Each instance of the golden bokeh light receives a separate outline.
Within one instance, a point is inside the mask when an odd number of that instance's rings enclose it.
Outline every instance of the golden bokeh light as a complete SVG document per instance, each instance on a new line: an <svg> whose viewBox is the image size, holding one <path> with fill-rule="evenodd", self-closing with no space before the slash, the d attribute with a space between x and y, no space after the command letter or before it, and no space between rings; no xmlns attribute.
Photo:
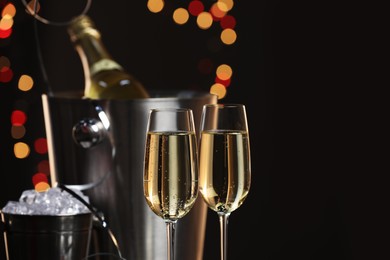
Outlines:
<svg viewBox="0 0 390 260"><path fill-rule="evenodd" d="M173 19L175 23L180 25L184 24L188 21L189 17L189 13L188 13L187 9L183 8L177 8L173 13Z"/></svg>
<svg viewBox="0 0 390 260"><path fill-rule="evenodd" d="M19 142L14 144L14 154L16 158L23 159L29 156L30 152L30 148L26 143L22 142Z"/></svg>
<svg viewBox="0 0 390 260"><path fill-rule="evenodd" d="M235 42L237 38L237 34L236 34L235 30L228 28L226 29L224 29L221 33L220 38L223 43L227 45L231 45L231 44L235 43Z"/></svg>
<svg viewBox="0 0 390 260"><path fill-rule="evenodd" d="M226 12L230 11L233 7L234 5L234 1L232 0L218 0L218 4L219 3L221 7L219 8L223 8L222 10Z"/></svg>
<svg viewBox="0 0 390 260"><path fill-rule="evenodd" d="M216 83L212 85L210 89L210 93L213 94L217 95L218 99L221 99L225 97L226 95L226 91L227 93L225 86L219 83Z"/></svg>
<svg viewBox="0 0 390 260"><path fill-rule="evenodd" d="M10 29L13 25L14 21L12 17L10 15L6 15L0 19L0 29L5 31L6 30Z"/></svg>
<svg viewBox="0 0 390 260"><path fill-rule="evenodd" d="M8 15L12 17L14 17L16 13L16 9L14 5L12 3L8 3L3 9L1 15L2 17L6 17L4 16Z"/></svg>
<svg viewBox="0 0 390 260"><path fill-rule="evenodd" d="M210 52L219 52L226 45L231 45L237 42L237 32L234 30L236 26L236 18L229 13L233 8L234 4L234 0L214 0L210 3L207 4L208 8L207 11L202 1L198 0L189 0L187 7L183 7L183 4L177 4L180 6L178 7L168 9L173 10L172 19L176 24L180 25L187 24L191 16L196 17L196 24L200 29L205 30L210 29L214 24L219 24L222 31L219 32L219 38L218 36L210 38L207 45ZM219 99L223 98L226 94L226 88L230 85L232 73L232 69L228 65L224 64L216 73L216 78L212 88L214 92L218 92ZM147 7L151 12L158 13L164 8L164 0L147 0ZM206 63L199 61L198 66L199 72L203 74L210 74L212 69L209 65L213 63L210 58L210 62Z"/></svg>
<svg viewBox="0 0 390 260"><path fill-rule="evenodd" d="M226 2L222 1L217 1L215 4L220 11L226 14L231 8L230 8Z"/></svg>
<svg viewBox="0 0 390 260"><path fill-rule="evenodd" d="M225 64L221 64L217 69L216 71L216 75L219 79L223 80L227 80L231 78L233 73L232 69L229 65Z"/></svg>
<svg viewBox="0 0 390 260"><path fill-rule="evenodd" d="M17 139L19 139L25 136L26 130L24 126L25 125L12 125L11 130L11 134L12 138Z"/></svg>
<svg viewBox="0 0 390 260"><path fill-rule="evenodd" d="M40 182L36 184L35 187L34 187L37 192L42 192L46 191L50 189L50 185L46 182Z"/></svg>
<svg viewBox="0 0 390 260"><path fill-rule="evenodd" d="M21 91L30 91L33 86L34 82L31 76L27 75L23 75L19 78L18 87Z"/></svg>
<svg viewBox="0 0 390 260"><path fill-rule="evenodd" d="M213 22L213 18L211 14L208 12L202 12L197 16L197 20L196 20L198 27L205 30L206 29L210 28Z"/></svg>
<svg viewBox="0 0 390 260"><path fill-rule="evenodd" d="M147 5L148 10L153 13L156 13L161 12L164 7L165 4L163 0L148 0Z"/></svg>

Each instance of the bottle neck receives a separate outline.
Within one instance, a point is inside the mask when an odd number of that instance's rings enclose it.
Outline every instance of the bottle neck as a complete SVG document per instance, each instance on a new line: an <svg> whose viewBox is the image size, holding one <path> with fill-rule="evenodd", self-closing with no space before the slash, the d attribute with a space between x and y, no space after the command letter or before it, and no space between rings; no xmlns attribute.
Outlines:
<svg viewBox="0 0 390 260"><path fill-rule="evenodd" d="M85 93L89 93L91 90L92 78L97 74L102 71L109 70L123 70L121 66L112 59L110 55L105 48L100 38L89 34L83 34L78 37L74 42L74 46L80 57L84 73L84 79L85 83L84 90L85 88Z"/></svg>
<svg viewBox="0 0 390 260"><path fill-rule="evenodd" d="M86 75L85 75L88 79L92 75L97 73L103 70L112 69L117 69L122 70L121 66L115 62L107 51L100 38L94 37L90 35L86 34L79 37L75 42L75 48L79 55L83 66L84 71Z"/></svg>

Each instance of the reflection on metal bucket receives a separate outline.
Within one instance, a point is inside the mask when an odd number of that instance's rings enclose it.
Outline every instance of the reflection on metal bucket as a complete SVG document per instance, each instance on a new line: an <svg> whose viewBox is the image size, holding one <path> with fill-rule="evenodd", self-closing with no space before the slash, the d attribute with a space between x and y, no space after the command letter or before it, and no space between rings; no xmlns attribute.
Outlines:
<svg viewBox="0 0 390 260"><path fill-rule="evenodd" d="M88 255L90 242L92 223L92 214L88 213L75 215L61 216L33 215L19 215L0 212L5 231L4 233L6 254L7 260L16 260L21 259L25 260L48 259L77 260L84 258Z"/></svg>
<svg viewBox="0 0 390 260"><path fill-rule="evenodd" d="M62 184L83 190L85 194L89 196L91 204L98 209L109 224L118 241L123 257L128 260L166 260L166 239L165 226L158 217L153 214L147 206L143 194L143 161L146 132L147 117L150 109L160 107L184 107L193 109L197 131L203 104L217 103L217 97L208 93L190 92L152 93L152 98L125 101L115 100L94 100L82 99L78 93L63 93L52 96L42 95L44 116L48 143L52 186ZM199 197L194 207L187 216L178 221L176 236L176 254L178 259L187 260L203 260L203 248L207 211L207 207ZM94 229L91 241L91 248L95 253L102 252L116 252L111 241L100 229L98 223Z"/></svg>

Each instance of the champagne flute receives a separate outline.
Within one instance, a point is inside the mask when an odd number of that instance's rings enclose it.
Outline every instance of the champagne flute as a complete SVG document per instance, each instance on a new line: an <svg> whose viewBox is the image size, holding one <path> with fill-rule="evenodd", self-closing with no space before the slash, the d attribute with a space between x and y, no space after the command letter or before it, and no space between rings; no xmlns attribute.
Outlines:
<svg viewBox="0 0 390 260"><path fill-rule="evenodd" d="M251 183L251 169L250 146L246 112L245 106L241 104L209 104L203 106L200 129L199 162L199 190L208 207L218 214L220 226L220 248L221 260L227 260L227 246L228 220L231 213L241 206L248 194Z"/></svg>
<svg viewBox="0 0 390 260"><path fill-rule="evenodd" d="M196 200L198 193L198 168L197 147L194 124L193 113L191 109L181 108L159 108L150 110L147 129L147 134L145 150L144 173L144 196L150 209L158 216L164 220L166 224L167 238L167 248L168 260L174 260L175 226L177 220L185 216L192 208Z"/></svg>

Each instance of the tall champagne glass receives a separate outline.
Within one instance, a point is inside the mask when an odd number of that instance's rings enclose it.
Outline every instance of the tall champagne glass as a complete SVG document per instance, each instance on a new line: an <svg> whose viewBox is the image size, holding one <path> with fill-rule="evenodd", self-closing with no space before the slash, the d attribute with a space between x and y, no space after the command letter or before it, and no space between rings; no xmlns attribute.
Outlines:
<svg viewBox="0 0 390 260"><path fill-rule="evenodd" d="M227 260L227 246L228 220L231 213L241 206L248 194L251 182L251 169L250 146L246 112L245 106L241 104L211 104L204 105L201 118L200 132L199 161L199 190L208 207L218 214L220 225L220 252L222 260Z"/></svg>
<svg viewBox="0 0 390 260"><path fill-rule="evenodd" d="M183 108L158 108L150 111L147 129L147 134L145 150L144 173L144 195L148 205L153 212L165 221L167 234L167 244L168 260L174 260L175 226L177 220L185 216L192 208L196 200L198 192L198 168L197 147L193 115L192 110Z"/></svg>

